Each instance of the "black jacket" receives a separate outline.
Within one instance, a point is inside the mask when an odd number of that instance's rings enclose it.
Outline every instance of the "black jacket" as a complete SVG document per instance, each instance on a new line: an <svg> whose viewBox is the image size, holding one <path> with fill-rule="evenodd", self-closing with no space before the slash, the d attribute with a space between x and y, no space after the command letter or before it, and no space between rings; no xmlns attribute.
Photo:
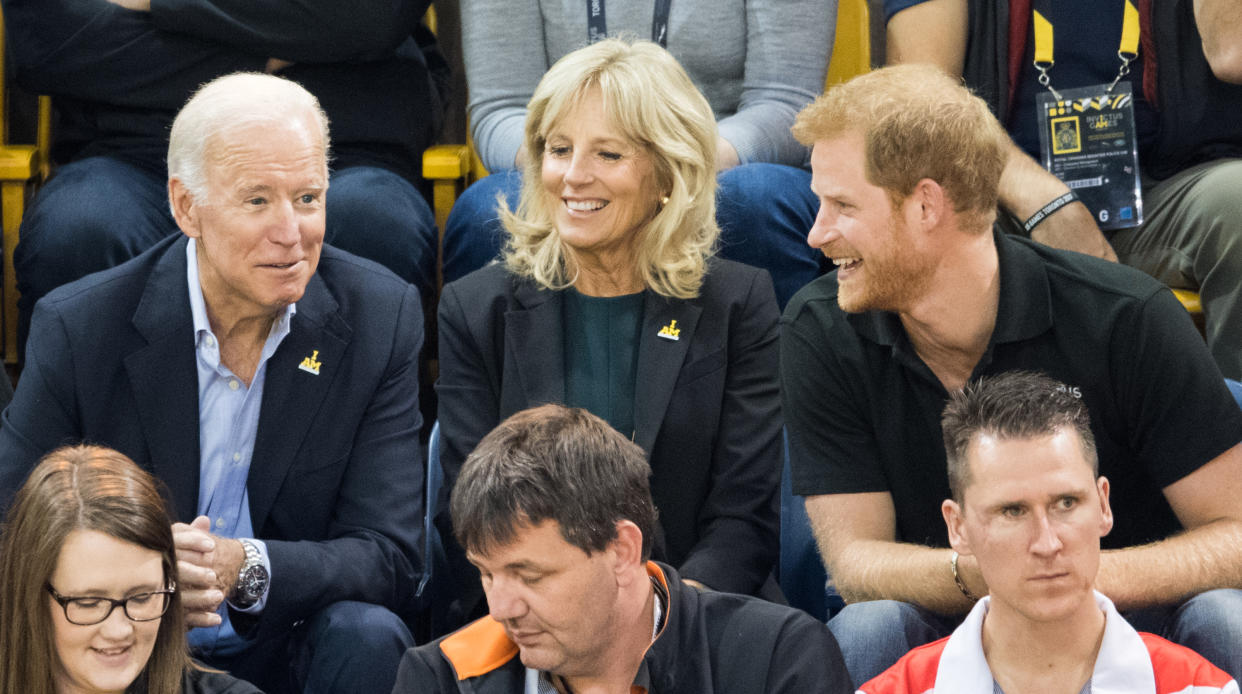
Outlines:
<svg viewBox="0 0 1242 694"><path fill-rule="evenodd" d="M698 298L672 301L648 291L644 299L636 384L633 440L648 454L652 469L651 490L661 520L653 557L677 566L684 575L718 590L757 595L770 575L777 556L779 482L781 467L781 419L778 388L777 310L770 278L765 271L713 258ZM563 292L543 290L494 263L445 287L439 307L439 418L446 489L450 489L466 456L494 426L519 410L565 399L562 310ZM477 585L476 572L458 562L459 583ZM660 338L661 329L674 324L677 340ZM446 519L441 519L442 536L449 537Z"/></svg>
<svg viewBox="0 0 1242 694"><path fill-rule="evenodd" d="M422 152L437 134L442 117L441 98L429 68L443 61L419 23L431 0L305 0L295 3L251 2L247 0L152 0L150 12L131 11L104 0L2 0L11 66L21 86L33 92L52 95L58 118L53 156L58 163L96 155L112 155L162 171L171 121L193 91L204 82L235 71L263 71L270 57L294 63L278 73L303 85L319 99L330 120L337 168L358 162L385 166L415 181Z"/></svg>
<svg viewBox="0 0 1242 694"><path fill-rule="evenodd" d="M853 691L837 642L825 625L799 610L736 594L702 592L682 582L676 571L665 565L649 561L646 570L668 590L665 623L644 657L634 684L653 694L847 694ZM413 694L425 692L476 694L522 694L526 671L518 656L518 647L509 640L502 626L488 616L442 639L407 651L401 662L393 694Z"/></svg>

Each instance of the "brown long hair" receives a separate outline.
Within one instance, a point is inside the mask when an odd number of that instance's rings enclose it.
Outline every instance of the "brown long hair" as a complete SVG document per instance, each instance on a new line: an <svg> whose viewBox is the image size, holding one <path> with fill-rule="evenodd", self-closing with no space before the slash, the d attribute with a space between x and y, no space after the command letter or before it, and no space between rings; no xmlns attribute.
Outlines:
<svg viewBox="0 0 1242 694"><path fill-rule="evenodd" d="M84 445L56 449L42 458L15 497L0 537L0 671L0 691L28 694L54 694L53 674L57 662L46 585L55 568L65 539L74 530L94 530L161 553L166 585L174 586L177 578L175 549L169 515L155 479L124 455L108 448ZM148 694L175 694L181 691L182 676L190 664L180 597L175 591L159 627L153 651L139 680L146 680Z"/></svg>

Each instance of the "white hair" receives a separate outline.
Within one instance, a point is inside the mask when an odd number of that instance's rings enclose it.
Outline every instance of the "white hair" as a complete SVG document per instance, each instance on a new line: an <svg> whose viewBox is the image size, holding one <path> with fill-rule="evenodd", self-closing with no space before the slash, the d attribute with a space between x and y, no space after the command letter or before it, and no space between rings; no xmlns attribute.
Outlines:
<svg viewBox="0 0 1242 694"><path fill-rule="evenodd" d="M229 133L257 124L287 123L293 118L311 114L320 128L326 169L329 147L328 119L315 96L293 81L269 74L240 72L219 77L201 86L181 109L172 124L167 160L168 176L179 180L197 202L207 199L207 159L216 139Z"/></svg>

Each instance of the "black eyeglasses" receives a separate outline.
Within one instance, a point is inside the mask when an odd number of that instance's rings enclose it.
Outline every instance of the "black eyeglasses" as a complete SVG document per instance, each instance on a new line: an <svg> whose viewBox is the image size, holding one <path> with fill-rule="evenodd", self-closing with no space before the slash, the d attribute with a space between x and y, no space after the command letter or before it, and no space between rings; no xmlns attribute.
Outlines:
<svg viewBox="0 0 1242 694"><path fill-rule="evenodd" d="M128 619L140 622L151 621L161 618L166 612L171 602L170 598L175 591L175 585L165 590L139 593L120 600L103 597L86 596L82 597L69 597L61 595L48 583L46 588L56 602L60 604L68 621L72 624L86 626L98 624L106 620L119 605Z"/></svg>

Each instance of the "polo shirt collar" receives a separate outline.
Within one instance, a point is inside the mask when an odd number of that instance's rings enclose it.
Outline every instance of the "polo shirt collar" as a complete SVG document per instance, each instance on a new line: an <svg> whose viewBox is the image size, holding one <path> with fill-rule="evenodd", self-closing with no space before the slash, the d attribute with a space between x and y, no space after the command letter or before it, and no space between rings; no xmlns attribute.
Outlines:
<svg viewBox="0 0 1242 694"><path fill-rule="evenodd" d="M1156 694L1154 672L1148 650L1138 633L1117 611L1109 599L1098 592L1093 592L1096 605L1105 615L1105 628L1091 677L1091 694ZM949 638L939 660L934 691L964 694L988 694L992 692L993 677L984 654L982 644L982 626L992 599L983 597Z"/></svg>
<svg viewBox="0 0 1242 694"><path fill-rule="evenodd" d="M1051 303L1046 266L1038 254L1026 243L1014 239L1002 232L994 230L993 237L997 248L1000 277L1000 293L997 319L989 345L988 353L994 344L1022 341L1040 335L1052 327ZM877 344L893 348L897 353L910 351L907 335L897 313L885 311L869 311L861 314L847 314L845 318L859 335Z"/></svg>
<svg viewBox="0 0 1242 694"><path fill-rule="evenodd" d="M1031 339L1051 329L1053 322L1050 288L1045 262L1028 241L1020 241L1002 232L994 230L1000 273L1000 292L997 321L991 340L992 344L1014 342Z"/></svg>

